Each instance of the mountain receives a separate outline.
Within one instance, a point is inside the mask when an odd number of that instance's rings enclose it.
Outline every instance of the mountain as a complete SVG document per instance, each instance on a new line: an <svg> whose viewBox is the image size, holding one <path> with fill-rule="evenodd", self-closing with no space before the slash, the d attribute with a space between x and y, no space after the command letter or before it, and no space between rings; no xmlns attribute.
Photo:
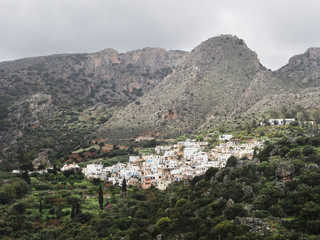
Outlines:
<svg viewBox="0 0 320 240"><path fill-rule="evenodd" d="M18 146L31 160L41 151L49 152L49 159L59 159L74 148L92 139L107 138L113 140L125 140L147 135L169 137L176 137L183 134L216 129L222 126L239 127L254 121L257 122L269 117L269 112L296 109L317 109L320 105L319 85L320 69L320 48L309 48L306 53L292 57L287 65L274 72L261 65L256 53L249 49L243 40L231 35L222 35L205 41L188 53L181 51L167 51L157 48L148 48L122 53L109 49L89 54L67 54L30 58L0 63L0 143L3 150L0 154L1 159L12 159L7 153Z"/></svg>
<svg viewBox="0 0 320 240"><path fill-rule="evenodd" d="M62 151L68 151L78 142L84 140L84 136L90 133L108 119L116 109L124 106L142 96L163 80L179 63L185 52L181 51L168 51L158 48L147 48L119 54L116 50L108 49L90 54L66 54L29 58L13 61L0 63L0 142L2 149L13 146L12 144L22 145L25 150L34 148L36 152L42 148L52 148L70 146Z"/></svg>
<svg viewBox="0 0 320 240"><path fill-rule="evenodd" d="M238 116L258 115L270 109L278 109L283 105L292 107L299 104L303 107L315 107L320 101L316 81L319 71L317 63L319 55L319 49L312 49L301 56L297 56L291 59L288 65L275 72L270 71L261 65L256 54L247 47L243 40L231 35L224 35L206 40L185 56L178 67L153 89L145 95L118 112L98 130L98 135L110 138L135 137L145 134L171 136L175 137L185 133L191 133L198 129L214 127L223 122L231 121ZM306 86L302 86L304 81L311 82ZM313 76L310 80L303 80L307 76Z"/></svg>
<svg viewBox="0 0 320 240"><path fill-rule="evenodd" d="M303 88L314 87L320 87L320 48L310 48L303 54L297 55L293 57L289 60L289 63L277 71L276 72L277 74L294 82Z"/></svg>

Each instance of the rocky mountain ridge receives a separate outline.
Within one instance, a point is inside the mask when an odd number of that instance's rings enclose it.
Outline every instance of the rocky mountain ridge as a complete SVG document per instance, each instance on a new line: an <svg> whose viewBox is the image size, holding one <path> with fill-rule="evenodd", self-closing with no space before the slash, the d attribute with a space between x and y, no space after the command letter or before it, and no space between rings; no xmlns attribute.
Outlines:
<svg viewBox="0 0 320 240"><path fill-rule="evenodd" d="M243 121L250 121L257 116L267 116L266 112L279 109L284 106L290 108L297 106L304 108L318 108L320 104L319 86L320 80L320 48L309 48L306 53L292 57L287 65L276 71L268 70L260 63L256 53L249 49L243 40L231 35L222 35L205 41L188 53L181 51L168 51L158 48L148 48L122 53L112 49L106 49L96 53L84 54L65 54L23 59L15 61L0 63L0 142L4 148L13 144L27 146L27 149L36 148L35 153L47 148L49 152L65 153L81 142L92 138L127 139L147 135L174 137L200 130L214 129L221 124L230 124L240 117Z"/></svg>
<svg viewBox="0 0 320 240"><path fill-rule="evenodd" d="M293 107L297 105L306 108L316 108L320 102L317 85L320 72L318 68L319 49L315 48L309 49L306 53L292 58L287 65L275 72L267 69L260 64L256 54L247 47L243 40L231 35L222 35L203 42L183 58L181 64L158 85L138 101L129 105L115 114L105 125L100 128L98 134L105 137L116 138L127 136L135 137L146 134L177 136L187 133L191 133L198 129L205 128L213 128L224 122L232 121L236 117L251 114L260 114L271 109L278 109L282 106ZM309 85L302 86L303 82L309 82ZM295 67L299 65L300 69Z"/></svg>
<svg viewBox="0 0 320 240"><path fill-rule="evenodd" d="M57 145L66 146L66 142L74 142L73 138L84 141L83 136L91 133L100 124L106 121L116 109L124 106L140 97L164 79L179 63L185 52L181 51L168 51L158 48L146 48L125 53L120 53L112 49L106 49L96 53L86 54L64 54L41 57L28 58L14 61L0 63L0 143L3 149L8 146L21 145L39 150Z"/></svg>

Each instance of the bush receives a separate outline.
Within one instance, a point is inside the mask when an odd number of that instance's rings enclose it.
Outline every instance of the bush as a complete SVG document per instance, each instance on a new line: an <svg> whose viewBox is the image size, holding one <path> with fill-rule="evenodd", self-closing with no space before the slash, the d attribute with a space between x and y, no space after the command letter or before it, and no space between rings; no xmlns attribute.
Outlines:
<svg viewBox="0 0 320 240"><path fill-rule="evenodd" d="M205 179L206 181L210 180L214 175L215 177L215 175L218 171L220 169L212 167L211 167L206 171L205 175Z"/></svg>
<svg viewBox="0 0 320 240"><path fill-rule="evenodd" d="M158 230L160 232L164 231L170 224L171 223L171 219L167 217L162 217L164 218L160 218L157 222L155 227L157 231Z"/></svg>
<svg viewBox="0 0 320 240"><path fill-rule="evenodd" d="M308 156L314 154L315 150L314 152L314 147L310 145L306 145L303 150L302 153L303 155Z"/></svg>
<svg viewBox="0 0 320 240"><path fill-rule="evenodd" d="M226 165L226 167L235 167L237 163L237 161L236 157L232 156L228 158Z"/></svg>
<svg viewBox="0 0 320 240"><path fill-rule="evenodd" d="M229 220L233 220L235 217L240 216L238 217L243 217L247 216L248 213L247 210L245 210L241 204L234 204L234 205L227 208L224 213L225 217Z"/></svg>
<svg viewBox="0 0 320 240"><path fill-rule="evenodd" d="M50 189L50 185L46 183L40 182L42 183L37 184L34 186L36 190L49 190Z"/></svg>

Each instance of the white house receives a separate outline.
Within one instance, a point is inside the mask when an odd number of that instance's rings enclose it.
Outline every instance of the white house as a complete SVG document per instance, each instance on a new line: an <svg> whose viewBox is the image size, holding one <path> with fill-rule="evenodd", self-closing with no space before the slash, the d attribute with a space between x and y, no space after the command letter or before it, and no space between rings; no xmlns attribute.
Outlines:
<svg viewBox="0 0 320 240"><path fill-rule="evenodd" d="M129 156L129 163L133 163L137 162L140 158L140 156Z"/></svg>
<svg viewBox="0 0 320 240"><path fill-rule="evenodd" d="M233 135L228 135L224 134L219 136L219 141L226 141L224 140L230 141L232 139Z"/></svg>
<svg viewBox="0 0 320 240"><path fill-rule="evenodd" d="M204 163L208 161L208 154L205 152L198 152L196 153L191 157L193 161L194 162L199 164Z"/></svg>
<svg viewBox="0 0 320 240"><path fill-rule="evenodd" d="M64 165L61 169L61 171L63 171L75 169L79 169L80 168L74 161L73 164L67 164L69 165L65 164Z"/></svg>
<svg viewBox="0 0 320 240"><path fill-rule="evenodd" d="M199 148L191 147L186 147L184 150L184 158L188 160L191 160L192 156L196 154L199 150Z"/></svg>
<svg viewBox="0 0 320 240"><path fill-rule="evenodd" d="M82 170L83 174L87 177L100 178L102 178L103 166L101 163L99 164L89 164Z"/></svg>
<svg viewBox="0 0 320 240"><path fill-rule="evenodd" d="M296 120L293 118L289 118L291 119L269 119L269 123L272 125L286 125Z"/></svg>

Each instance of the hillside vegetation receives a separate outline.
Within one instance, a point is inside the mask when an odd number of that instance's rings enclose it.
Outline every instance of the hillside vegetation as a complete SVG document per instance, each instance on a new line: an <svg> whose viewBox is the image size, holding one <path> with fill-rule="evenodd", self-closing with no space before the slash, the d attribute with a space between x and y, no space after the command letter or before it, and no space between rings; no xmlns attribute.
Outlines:
<svg viewBox="0 0 320 240"><path fill-rule="evenodd" d="M69 54L30 58L0 63L0 130L1 160L6 161L10 160L17 161L17 149L21 148L26 152L33 152L31 158L36 157L38 153L48 149L53 153L52 159L56 159L67 153L82 142L86 141L85 137L95 131L98 127L109 119L115 111L140 97L164 79L179 62L185 53L181 51L167 51L156 48L145 48L145 49L122 53L109 49L91 54Z"/></svg>
<svg viewBox="0 0 320 240"><path fill-rule="evenodd" d="M143 190L130 186L126 188L113 186L106 187L102 185L103 203L100 209L99 186L101 182L94 180L90 182L82 177L81 173L68 171L61 173L54 171L43 175L33 174L30 179L23 175L17 176L2 173L0 193L0 238L5 239L123 239L154 239L161 234L161 239L303 239L316 239L320 234L320 190L319 185L320 173L319 169L320 159L320 135L316 132L310 137L309 127L294 126L263 128L268 136L281 130L282 134L271 138L264 148L252 160L230 157L225 168L210 168L204 175L196 177L192 180L176 183L163 192L153 188Z"/></svg>

